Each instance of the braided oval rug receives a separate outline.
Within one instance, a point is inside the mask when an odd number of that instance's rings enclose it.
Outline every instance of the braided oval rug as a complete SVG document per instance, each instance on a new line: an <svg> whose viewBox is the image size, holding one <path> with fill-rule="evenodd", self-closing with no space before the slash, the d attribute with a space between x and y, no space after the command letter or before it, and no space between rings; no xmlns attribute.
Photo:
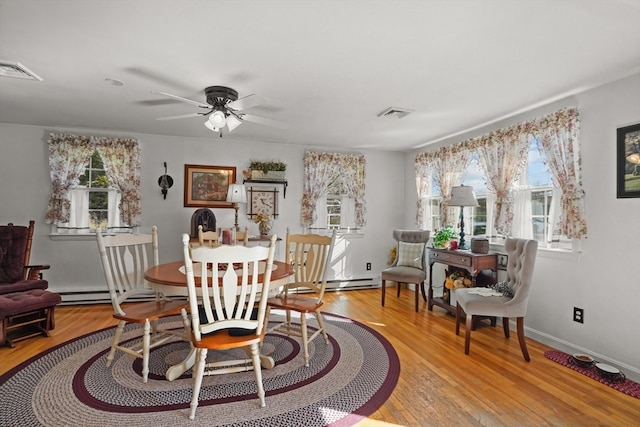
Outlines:
<svg viewBox="0 0 640 427"><path fill-rule="evenodd" d="M262 369L267 407L259 408L253 371L232 374L204 377L195 421L188 420L192 388L191 370L171 383L164 378L167 367L182 361L189 351L188 343L176 341L154 349L150 357L150 371L148 383L142 383L142 362L138 359L118 351L110 369L104 367L114 329L109 328L78 338L51 349L23 363L0 377L0 423L4 426L173 426L350 426L371 414L385 402L396 385L400 370L399 359L391 344L377 332L359 322L340 316L324 313L325 326L329 335L329 345L319 336L309 345L310 367L304 367L302 350L297 339L274 333L267 334L261 353L269 355L277 362L273 369ZM134 339L142 333L135 324L124 329L123 339ZM243 357L234 352L209 352L208 359ZM179 317L163 319L164 327L180 329L182 325ZM308 320L309 328L318 328L314 317ZM272 311L271 322L280 320Z"/></svg>

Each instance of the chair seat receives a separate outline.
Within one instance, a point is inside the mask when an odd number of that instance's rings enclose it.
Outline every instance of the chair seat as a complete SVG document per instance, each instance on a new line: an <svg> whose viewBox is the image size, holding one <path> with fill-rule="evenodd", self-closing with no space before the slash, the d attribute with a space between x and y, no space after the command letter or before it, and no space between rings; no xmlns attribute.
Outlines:
<svg viewBox="0 0 640 427"><path fill-rule="evenodd" d="M274 308L290 310L305 313L312 313L319 309L324 303L323 301L318 302L317 298L306 297L295 294L291 294L287 295L280 295L268 299L267 302L270 307Z"/></svg>
<svg viewBox="0 0 640 427"><path fill-rule="evenodd" d="M223 350L246 347L263 341L266 329L263 327L262 334L258 335L254 333L250 335L238 336L230 334L228 330L221 330L211 334L201 335L201 339L199 342L192 337L192 343L195 348L205 348L213 350Z"/></svg>
<svg viewBox="0 0 640 427"><path fill-rule="evenodd" d="M469 288L455 290L456 301L463 309L467 314L507 318L522 317L526 315L527 307L526 302L515 303L511 303L512 298L501 296L485 296L469 293Z"/></svg>
<svg viewBox="0 0 640 427"><path fill-rule="evenodd" d="M419 283L423 282L426 278L426 273L422 270L417 268L406 266L396 266L385 269L381 273L381 278L384 280L389 280L397 282L406 283Z"/></svg>
<svg viewBox="0 0 640 427"><path fill-rule="evenodd" d="M147 320L151 321L159 319L166 316L175 315L180 315L183 308L187 309L189 305L186 300L173 300L169 301L152 301L132 304L124 307L125 309L125 315L120 315L114 312L113 317L117 319L132 323L143 323Z"/></svg>

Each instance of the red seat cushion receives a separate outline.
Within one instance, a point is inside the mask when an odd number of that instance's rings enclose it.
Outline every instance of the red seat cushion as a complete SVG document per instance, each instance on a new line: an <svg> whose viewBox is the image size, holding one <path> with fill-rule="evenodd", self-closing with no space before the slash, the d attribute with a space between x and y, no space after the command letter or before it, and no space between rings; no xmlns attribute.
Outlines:
<svg viewBox="0 0 640 427"><path fill-rule="evenodd" d="M9 283L4 283L0 282L0 294L5 294L17 292L21 292L26 291L32 289L41 289L43 290L48 288L48 283L46 280L36 279L29 280L20 280L15 282Z"/></svg>
<svg viewBox="0 0 640 427"><path fill-rule="evenodd" d="M40 289L34 289L23 292L17 292L0 295L0 319L45 308L55 306L61 302L61 298L59 294Z"/></svg>

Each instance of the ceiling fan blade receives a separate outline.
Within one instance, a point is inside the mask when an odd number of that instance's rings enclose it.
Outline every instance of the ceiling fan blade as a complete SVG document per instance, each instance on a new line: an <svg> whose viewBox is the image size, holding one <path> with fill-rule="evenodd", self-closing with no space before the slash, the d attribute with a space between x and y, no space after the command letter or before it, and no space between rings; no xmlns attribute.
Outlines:
<svg viewBox="0 0 640 427"><path fill-rule="evenodd" d="M235 101L230 102L226 107L236 110L241 110L253 107L262 104L269 102L265 98L258 96L254 94L251 94L246 96Z"/></svg>
<svg viewBox="0 0 640 427"><path fill-rule="evenodd" d="M258 116L247 114L242 114L241 117L242 120L263 125L269 126L281 129L286 129L290 126L288 124L278 121Z"/></svg>
<svg viewBox="0 0 640 427"><path fill-rule="evenodd" d="M167 96L180 101L203 108L207 108L207 109L211 108L211 106L207 104L203 104L203 103L185 98L175 95L164 92L156 91L152 91L151 93L155 94L159 94L165 96Z"/></svg>
<svg viewBox="0 0 640 427"><path fill-rule="evenodd" d="M208 113L190 113L188 114L187 114L172 116L157 118L155 119L158 120L170 120L186 118L200 116L206 115Z"/></svg>

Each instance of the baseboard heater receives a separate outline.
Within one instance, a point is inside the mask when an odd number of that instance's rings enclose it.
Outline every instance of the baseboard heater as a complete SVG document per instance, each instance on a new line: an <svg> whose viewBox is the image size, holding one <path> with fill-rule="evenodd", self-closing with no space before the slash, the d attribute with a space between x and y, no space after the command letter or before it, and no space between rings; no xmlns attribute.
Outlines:
<svg viewBox="0 0 640 427"><path fill-rule="evenodd" d="M100 304L106 303L111 304L111 300L108 291L61 291L56 293L61 294L62 300L61 305L77 305ZM151 296L149 297L144 297L129 299L126 301L149 301L155 298Z"/></svg>
<svg viewBox="0 0 640 427"><path fill-rule="evenodd" d="M331 280L327 281L326 291L346 290L369 289L376 288L380 288L380 283L378 279L372 278L360 278L362 279L336 280Z"/></svg>
<svg viewBox="0 0 640 427"><path fill-rule="evenodd" d="M64 291L56 292L61 295L62 299L61 305L97 304L107 303L111 303L109 293L106 291ZM335 280L331 280L327 282L326 291L349 290L380 288L379 280L372 278L361 278L363 279ZM154 297L142 298L130 300L133 301L145 301L152 300Z"/></svg>

